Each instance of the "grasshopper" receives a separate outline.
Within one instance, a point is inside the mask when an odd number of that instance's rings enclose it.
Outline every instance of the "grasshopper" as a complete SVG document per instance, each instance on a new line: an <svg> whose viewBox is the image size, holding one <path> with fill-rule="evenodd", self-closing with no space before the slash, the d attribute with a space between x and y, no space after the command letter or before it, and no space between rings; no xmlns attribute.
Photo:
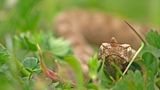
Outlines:
<svg viewBox="0 0 160 90"><path fill-rule="evenodd" d="M115 69L118 65L118 68L122 71L123 71L122 75L123 77L128 70L131 65L139 53L143 48L146 43L145 41L136 31L128 22L124 21L137 35L142 41L142 45L141 46L137 51L132 48L129 44L122 44L117 42L116 38L112 37L111 41L109 42L111 43L102 43L100 47L98 55L98 59L102 61L101 62L100 69L103 66L104 73L108 74L114 78L115 78L116 73L116 69Z"/></svg>

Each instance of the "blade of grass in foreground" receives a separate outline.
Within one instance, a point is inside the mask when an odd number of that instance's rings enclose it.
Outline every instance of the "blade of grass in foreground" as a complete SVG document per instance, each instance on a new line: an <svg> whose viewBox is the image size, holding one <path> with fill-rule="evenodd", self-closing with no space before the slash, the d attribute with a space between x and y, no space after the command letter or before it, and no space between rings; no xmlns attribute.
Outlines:
<svg viewBox="0 0 160 90"><path fill-rule="evenodd" d="M65 59L66 62L70 65L74 72L76 77L76 81L77 87L79 90L84 90L84 89L83 86L84 88L84 83L83 78L84 80L82 69L79 62L78 61L74 56L66 56Z"/></svg>

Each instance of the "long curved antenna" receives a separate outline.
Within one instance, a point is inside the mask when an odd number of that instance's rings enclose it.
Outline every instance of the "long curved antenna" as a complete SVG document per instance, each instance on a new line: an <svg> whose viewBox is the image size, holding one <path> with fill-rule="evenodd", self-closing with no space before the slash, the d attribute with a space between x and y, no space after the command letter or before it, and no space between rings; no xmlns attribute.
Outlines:
<svg viewBox="0 0 160 90"><path fill-rule="evenodd" d="M128 65L127 66L119 80L123 79L122 78L126 73L133 62L137 56L144 47L145 44L147 44L145 40L143 39L139 33L137 33L137 32L127 21L123 21L137 34L137 36L142 40L143 44L142 42L141 46L132 58Z"/></svg>
<svg viewBox="0 0 160 90"><path fill-rule="evenodd" d="M138 32L126 21L123 21L135 32L133 33L137 33L136 34L141 40L144 44L148 44L146 42Z"/></svg>

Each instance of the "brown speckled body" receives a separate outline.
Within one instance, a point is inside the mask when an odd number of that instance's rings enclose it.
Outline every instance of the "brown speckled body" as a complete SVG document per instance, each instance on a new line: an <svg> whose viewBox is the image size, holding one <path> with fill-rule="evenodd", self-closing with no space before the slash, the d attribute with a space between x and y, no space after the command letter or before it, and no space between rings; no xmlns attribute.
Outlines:
<svg viewBox="0 0 160 90"><path fill-rule="evenodd" d="M128 44L122 44L118 43L114 37L112 38L110 43L102 43L102 45L100 47L99 54L98 56L100 60L105 60L104 63L104 69L105 73L109 74L114 77L116 72L115 70L115 66L114 68L113 64L117 66L123 71L126 67L128 63L131 59L135 53L135 50L131 48L132 47Z"/></svg>

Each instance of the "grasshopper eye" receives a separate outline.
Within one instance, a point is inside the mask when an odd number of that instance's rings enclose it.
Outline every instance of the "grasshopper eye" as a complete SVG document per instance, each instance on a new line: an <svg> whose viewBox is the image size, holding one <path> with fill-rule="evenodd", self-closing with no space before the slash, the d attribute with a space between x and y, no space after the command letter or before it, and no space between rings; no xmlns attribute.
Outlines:
<svg viewBox="0 0 160 90"><path fill-rule="evenodd" d="M123 44L119 46L123 47L122 48L126 49L130 47L132 47L128 44Z"/></svg>
<svg viewBox="0 0 160 90"><path fill-rule="evenodd" d="M98 59L101 60L99 59L104 59L106 55L107 55L109 54L105 51L111 48L111 45L108 43L102 43L102 44L99 49Z"/></svg>
<svg viewBox="0 0 160 90"><path fill-rule="evenodd" d="M111 45L107 43L102 43L102 45L100 45L104 48L102 49L110 49L111 47Z"/></svg>

